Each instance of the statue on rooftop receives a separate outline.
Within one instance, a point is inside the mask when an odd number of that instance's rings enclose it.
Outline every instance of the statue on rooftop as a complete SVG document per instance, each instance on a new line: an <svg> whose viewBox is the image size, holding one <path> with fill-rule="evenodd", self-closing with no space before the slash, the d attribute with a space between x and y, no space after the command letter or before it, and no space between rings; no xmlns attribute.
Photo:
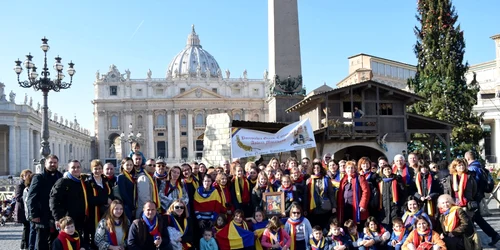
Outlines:
<svg viewBox="0 0 500 250"><path fill-rule="evenodd" d="M230 77L230 73L229 69L226 69L225 74L226 72L226 78L229 79Z"/></svg>
<svg viewBox="0 0 500 250"><path fill-rule="evenodd" d="M9 101L13 103L15 103L15 99L16 95L11 89L11 91L9 95Z"/></svg>

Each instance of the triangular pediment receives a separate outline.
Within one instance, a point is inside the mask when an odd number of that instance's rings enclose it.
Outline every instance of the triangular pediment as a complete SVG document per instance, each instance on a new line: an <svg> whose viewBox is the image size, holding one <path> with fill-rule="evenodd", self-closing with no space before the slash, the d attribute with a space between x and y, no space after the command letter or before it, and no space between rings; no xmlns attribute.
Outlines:
<svg viewBox="0 0 500 250"><path fill-rule="evenodd" d="M186 91L185 92L173 97L175 99L203 99L224 98L223 96L216 93L210 90L206 89L202 87L195 87Z"/></svg>

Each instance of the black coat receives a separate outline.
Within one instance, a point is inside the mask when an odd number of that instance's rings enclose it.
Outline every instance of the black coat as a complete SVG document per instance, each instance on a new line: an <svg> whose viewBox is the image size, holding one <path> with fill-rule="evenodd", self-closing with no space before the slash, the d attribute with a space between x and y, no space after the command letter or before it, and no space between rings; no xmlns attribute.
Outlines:
<svg viewBox="0 0 500 250"><path fill-rule="evenodd" d="M17 185L16 185L14 198L16 203L15 206L16 222L20 223L24 223L28 220L26 220L25 211L24 205L23 194L25 187L24 181L20 180L22 181Z"/></svg>
<svg viewBox="0 0 500 250"><path fill-rule="evenodd" d="M30 186L27 200L28 204L29 214L28 212L30 218L40 218L40 222L38 226L49 228L50 224L50 220L53 220L49 204L49 199L51 190L56 181L62 177L62 173L58 171L51 173L44 168L43 173L34 175Z"/></svg>
<svg viewBox="0 0 500 250"><path fill-rule="evenodd" d="M76 229L81 231L84 227L84 223L86 218L86 201L88 202L84 195L84 190L81 182L79 180L78 182L73 180L68 177L63 177L56 182L52 188L50 195L50 210L52 211L52 215L56 221L66 216L70 216L74 220ZM87 193L87 199L91 196ZM90 209L90 206L87 208Z"/></svg>
<svg viewBox="0 0 500 250"><path fill-rule="evenodd" d="M391 181L388 185L384 183L383 188L380 193L382 200L382 208L380 211L380 216L379 221L384 224L391 224L393 218L400 216L400 212L401 205L405 202L399 198L401 198L400 194L404 191L404 185L402 182L401 177L393 174L390 176L396 180L397 186L398 197L396 197L398 202L397 204L393 202L393 198L395 194L394 194ZM381 176L379 179L379 184L376 185L379 190L380 183L383 182L383 178Z"/></svg>
<svg viewBox="0 0 500 250"><path fill-rule="evenodd" d="M87 193L87 197L89 208L89 220L88 225L95 230L98 225L94 225L96 216L95 208L97 207L99 213L97 218L101 218L106 211L108 207L108 198L113 200L113 196L112 192L111 187L106 179L102 177L102 181L103 187L100 187L96 182L92 174L92 176L88 178L85 182Z"/></svg>
<svg viewBox="0 0 500 250"><path fill-rule="evenodd" d="M154 244L154 240L152 235L148 232L146 223L145 223L142 218L133 221L130 226L127 240L128 250L157 250ZM164 226L164 219L158 215L158 228L162 228L161 233L162 242L159 248L161 250L171 250L169 232L168 234L167 226Z"/></svg>

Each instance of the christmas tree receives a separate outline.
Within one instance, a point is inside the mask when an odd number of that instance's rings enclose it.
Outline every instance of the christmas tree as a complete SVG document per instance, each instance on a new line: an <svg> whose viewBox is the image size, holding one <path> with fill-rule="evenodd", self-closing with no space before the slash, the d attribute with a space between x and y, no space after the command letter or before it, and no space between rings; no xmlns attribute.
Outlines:
<svg viewBox="0 0 500 250"><path fill-rule="evenodd" d="M477 102L477 96L479 88L475 80L470 83L466 83L465 74L468 69L468 63L463 63L465 48L465 44L463 32L457 23L458 17L450 0L418 0L418 12L416 17L421 25L414 28L417 40L414 50L418 60L416 77L408 81L409 87L417 94L427 99L411 106L409 111L419 114L451 123L455 125L451 137L451 150L452 156L463 155L468 150L477 150L479 141L482 137L482 129L480 125L480 117L473 112L473 107ZM443 143L424 143L433 152L445 150Z"/></svg>

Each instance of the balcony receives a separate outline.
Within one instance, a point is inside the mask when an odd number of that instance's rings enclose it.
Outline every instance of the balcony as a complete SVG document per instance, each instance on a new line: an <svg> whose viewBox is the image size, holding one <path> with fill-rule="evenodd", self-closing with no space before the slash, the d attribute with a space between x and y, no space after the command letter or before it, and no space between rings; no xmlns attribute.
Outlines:
<svg viewBox="0 0 500 250"><path fill-rule="evenodd" d="M154 128L155 131L162 131L166 130L166 126L164 125L155 125Z"/></svg>
<svg viewBox="0 0 500 250"><path fill-rule="evenodd" d="M122 130L120 126L116 127L112 128L114 127L109 127L108 130L110 132L121 132Z"/></svg>
<svg viewBox="0 0 500 250"><path fill-rule="evenodd" d="M370 138L376 137L378 135L377 118L350 118L336 117L333 119L329 119L327 124L323 124L328 126L328 138L340 138L342 139L346 137L353 138L357 137Z"/></svg>

